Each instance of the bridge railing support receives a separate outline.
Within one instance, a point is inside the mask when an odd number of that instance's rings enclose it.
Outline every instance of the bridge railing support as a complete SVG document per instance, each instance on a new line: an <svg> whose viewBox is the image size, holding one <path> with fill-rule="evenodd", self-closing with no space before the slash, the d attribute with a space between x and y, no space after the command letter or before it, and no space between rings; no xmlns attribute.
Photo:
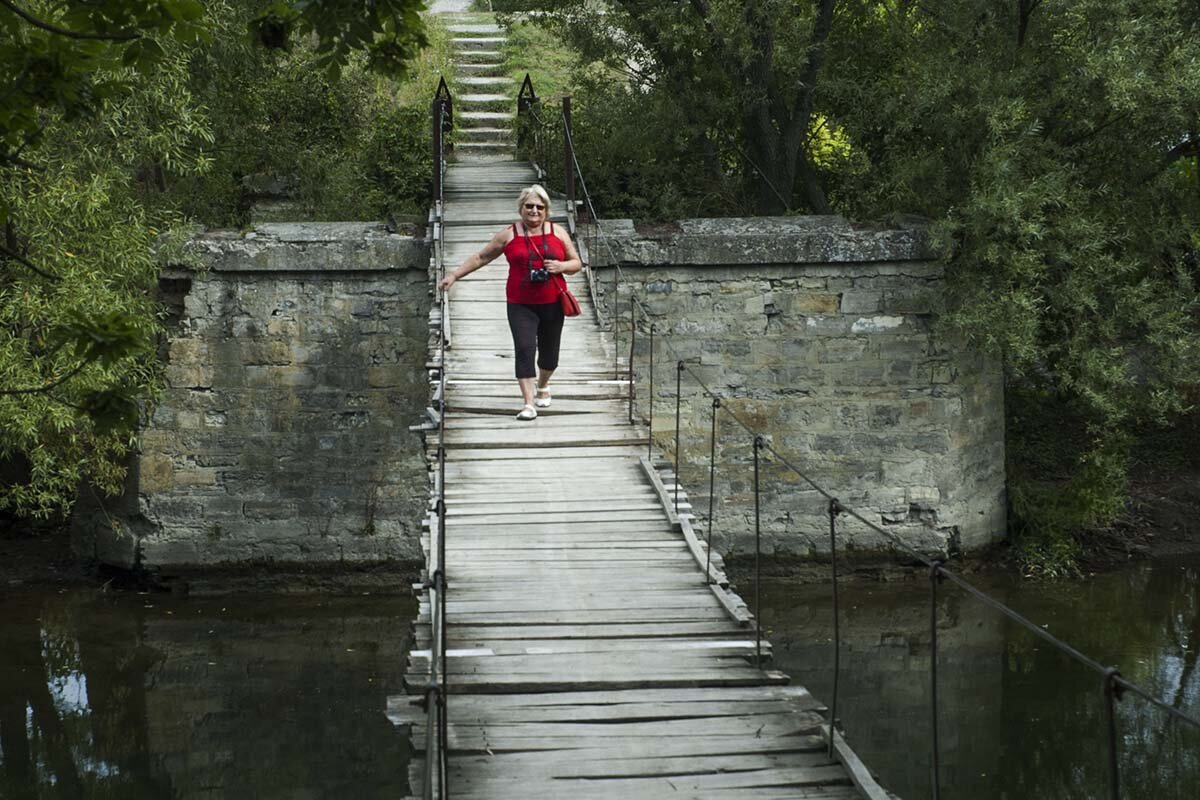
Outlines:
<svg viewBox="0 0 1200 800"><path fill-rule="evenodd" d="M430 631L429 683L422 699L426 714L426 730L423 793L425 800L449 798L448 773L448 700L449 686L447 652L446 496L445 491L445 468L446 464L445 431L447 407L446 353L450 342L450 317L448 296L439 289L437 298L439 312L436 405L438 422L436 496L434 500L436 524L431 525L428 558L429 579L425 585L429 599ZM447 143L444 135L453 129L452 98L443 78L431 105L433 156L432 195L433 203L433 278L438 284L445 276L445 205L444 180Z"/></svg>
<svg viewBox="0 0 1200 800"><path fill-rule="evenodd" d="M681 457L680 407L684 372L712 402L709 481L708 547L711 559L713 518L720 509L714 505L717 454L716 427L722 414L753 437L755 477L755 594L756 654L761 658L761 633L759 584L761 549L759 473L760 456L769 455L782 467L797 476L797 481L823 496L828 503L834 630L832 659L833 691L828 724L829 751L842 757L838 712L841 643L840 630L838 555L838 517L847 516L888 540L901 552L929 568L931 589L930 640L932 648L930 677L931 769L932 797L940 796L938 725L938 696L937 585L948 582L1103 676L1103 700L1107 713L1110 798L1119 799L1119 742L1114 704L1129 692L1169 714L1171 719L1200 729L1199 721L1124 679L1116 669L1099 664L948 569L943 562L918 551L896 535L847 506L770 443L764 432L751 427L736 413L729 398L714 393L688 365L695 359L680 358L667 335L659 335L656 317L638 295L635 284L626 279L612 243L608 241L578 160L570 123L570 99L565 98L562 112L568 203L574 202L576 185L581 193L580 208L588 214L593 239L580 251L587 254L589 288L601 327L605 326L599 284L591 267L599 246L605 247L613 273L608 307L614 348L614 378L620 379L619 359L621 291L628 291L631 311L628 377L630 384L630 416L636 420L633 360L637 354L635 329L639 323L648 333L647 353L649 393L645 416L649 429L648 462L654 463L655 371L656 350L663 346L677 367L674 452L675 510L678 514L682 464ZM705 581L711 580L706 568Z"/></svg>

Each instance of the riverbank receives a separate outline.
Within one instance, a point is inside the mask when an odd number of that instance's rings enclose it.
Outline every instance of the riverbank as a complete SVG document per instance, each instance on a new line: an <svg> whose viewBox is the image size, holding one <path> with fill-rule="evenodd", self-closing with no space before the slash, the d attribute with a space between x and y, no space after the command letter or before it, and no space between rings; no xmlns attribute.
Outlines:
<svg viewBox="0 0 1200 800"><path fill-rule="evenodd" d="M69 530L64 526L35 531L15 527L0 533L0 585L11 589L25 587L109 587L168 592L179 595L212 595L242 593L303 594L410 594L412 583L420 579L421 564L405 562L313 565L270 562L190 570L166 577L112 569L76 558L71 552Z"/></svg>
<svg viewBox="0 0 1200 800"><path fill-rule="evenodd" d="M102 586L108 583L182 593L212 594L242 592L306 593L407 592L411 583L419 578L421 564L393 562L365 565L306 565L271 563L196 570L164 580L107 570L73 557L66 525L33 530L16 525L0 533L0 586ZM1200 555L1200 470L1180 470L1167 475L1142 469L1132 477L1127 511L1114 525L1080 534L1083 551L1079 569L1086 574L1112 571L1140 561L1158 561ZM919 564L846 553L839 554L839 571L846 578L869 581L893 581L925 576L925 569ZM1011 546L1004 543L953 562L960 573L1019 573L1020 567ZM829 562L769 557L763 561L764 574L789 577L803 583L817 583L829 580ZM746 579L753 574L753 554L726 558L733 577Z"/></svg>

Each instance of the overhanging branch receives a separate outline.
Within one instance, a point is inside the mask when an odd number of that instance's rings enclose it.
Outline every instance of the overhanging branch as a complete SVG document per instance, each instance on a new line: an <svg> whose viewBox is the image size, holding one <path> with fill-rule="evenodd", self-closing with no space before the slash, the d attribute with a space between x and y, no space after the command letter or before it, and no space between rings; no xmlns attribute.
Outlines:
<svg viewBox="0 0 1200 800"><path fill-rule="evenodd" d="M0 256L12 260L40 276L48 280L57 281L61 280L61 278L38 267L21 255L4 245L0 245Z"/></svg>
<svg viewBox="0 0 1200 800"><path fill-rule="evenodd" d="M51 33L69 38L85 40L129 41L141 38L140 33L111 34L85 33L62 28L37 18L17 6L9 0L0 0L0 4L8 9L31 25Z"/></svg>

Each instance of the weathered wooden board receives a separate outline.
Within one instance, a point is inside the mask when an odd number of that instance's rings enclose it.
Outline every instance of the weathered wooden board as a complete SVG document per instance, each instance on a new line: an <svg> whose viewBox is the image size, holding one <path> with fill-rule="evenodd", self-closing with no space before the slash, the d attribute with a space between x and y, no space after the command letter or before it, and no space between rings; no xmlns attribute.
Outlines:
<svg viewBox="0 0 1200 800"><path fill-rule="evenodd" d="M454 797L601 800L704 798L771 800L858 797L863 770L828 761L821 703L760 662L771 655L770 642L757 642L744 602L725 588L719 554L711 554L692 528L686 492L675 514L673 476L653 470L644 428L630 424L625 353L614 359L611 335L597 330L583 274L569 278L585 314L565 324L552 405L529 424L512 418L521 406L504 298L507 265L502 258L456 283L445 308L453 344L443 356L437 351L443 308L430 315L430 368L445 372L445 525L438 525L434 503L422 544L427 550L445 531L449 740L449 776ZM516 217L516 193L536 179L528 164L477 157L450 165L445 177L445 254L450 266L479 251L490 236ZM405 679L415 693L429 678L434 657L428 592L423 590ZM425 716L404 697L389 698L388 718L411 729L416 748L424 748ZM501 34L474 19L458 31L464 47L486 47ZM436 433L425 437L433 491L441 487ZM456 124L489 125L493 117L456 112ZM463 108L485 108L489 102L461 94ZM413 761L411 779L419 787L424 761Z"/></svg>

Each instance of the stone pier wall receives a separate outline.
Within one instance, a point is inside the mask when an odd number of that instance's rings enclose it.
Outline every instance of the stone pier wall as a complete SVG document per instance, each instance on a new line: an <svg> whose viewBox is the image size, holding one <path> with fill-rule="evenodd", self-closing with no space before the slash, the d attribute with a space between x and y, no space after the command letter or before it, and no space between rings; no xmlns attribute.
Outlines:
<svg viewBox="0 0 1200 800"><path fill-rule="evenodd" d="M85 489L74 522L76 551L109 563L171 569L235 563L316 564L420 560L419 533L429 488L420 435L409 431L428 403L428 248L425 242L362 223L263 225L250 233L211 233L196 239L206 267L164 275L163 287L174 313L163 349L167 388L144 423L125 496L102 504ZM674 456L675 358L681 358L735 413L803 472L876 524L931 555L978 548L1003 537L1005 526L1003 393L999 366L937 331L934 320L946 286L920 230L859 229L836 217L743 220L691 220L646 230L622 220L605 222L605 241L589 241L605 308L612 303L613 264L622 265L620 355L628 355L628 293L636 289L656 327L653 422L658 453ZM827 501L769 454L762 463L762 533L767 554L807 557L828 553ZM727 555L749 554L753 549L752 438L725 415L719 425L714 544ZM681 474L705 531L711 403L685 372L682 408ZM844 516L839 523L840 546L875 553L891 550L890 540ZM635 352L638 416L649 417L648 335L642 325Z"/></svg>
<svg viewBox="0 0 1200 800"><path fill-rule="evenodd" d="M142 428L125 496L100 508L94 495L84 491L74 522L76 550L109 563L160 568L254 562L311 563L420 560L419 525L427 498L427 480L420 436L408 431L427 405L428 247L424 241L363 223L265 224L250 233L212 232L195 240L206 267L164 275L163 288L175 313L164 348L166 388Z"/></svg>
<svg viewBox="0 0 1200 800"><path fill-rule="evenodd" d="M658 451L673 459L676 359L695 361L688 366L744 421L803 472L868 519L931 555L981 547L1002 537L1005 530L1003 383L998 365L935 331L935 313L944 293L943 268L933 260L921 230L857 229L836 216L774 219L694 220L639 231L628 221L605 222L605 239L590 241L605 308L612 308L614 263L620 264L625 283L618 291L622 320L617 342L622 356L628 355L628 291L636 290L656 328L653 424ZM768 455L761 467L764 548L770 554L806 556L829 552L827 500ZM719 422L714 539L724 553L753 553L752 439L726 415ZM683 375L681 473L698 515L707 515L711 404L687 372ZM844 515L839 523L840 547L876 552L890 550L889 540ZM634 353L639 416L649 416L649 337L643 323Z"/></svg>

